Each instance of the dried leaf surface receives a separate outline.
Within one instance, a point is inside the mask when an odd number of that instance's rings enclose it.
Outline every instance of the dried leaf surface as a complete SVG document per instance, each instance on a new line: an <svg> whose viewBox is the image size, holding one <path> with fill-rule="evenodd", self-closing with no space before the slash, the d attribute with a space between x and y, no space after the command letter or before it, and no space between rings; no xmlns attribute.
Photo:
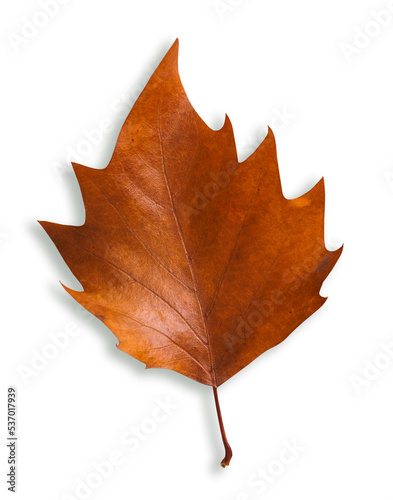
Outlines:
<svg viewBox="0 0 393 500"><path fill-rule="evenodd" d="M339 257L341 250L327 251L324 242L324 186L323 179L309 192L291 201L283 196L278 168L275 140L271 130L256 151L244 162L238 163L232 128L228 117L220 130L214 131L205 124L192 107L181 84L178 71L178 43L176 41L154 73L132 109L121 131L110 163L103 171L73 164L86 208L86 222L81 226L68 226L45 222L41 223L83 287L83 293L65 288L83 306L107 325L119 340L119 348L150 367L171 369L204 384L218 387L265 351L281 342L326 301L319 293L322 284Z"/></svg>

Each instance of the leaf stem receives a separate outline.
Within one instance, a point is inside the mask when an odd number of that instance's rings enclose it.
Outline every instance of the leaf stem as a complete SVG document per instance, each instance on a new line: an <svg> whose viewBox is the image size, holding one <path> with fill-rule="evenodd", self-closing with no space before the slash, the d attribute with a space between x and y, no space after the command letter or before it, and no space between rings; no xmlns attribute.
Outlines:
<svg viewBox="0 0 393 500"><path fill-rule="evenodd" d="M213 386L213 390L215 403L217 412L220 429L223 442L225 450L225 456L220 465L224 468L229 465L232 457L232 450L228 442L225 431L223 423L221 411L218 396L217 387Z"/></svg>

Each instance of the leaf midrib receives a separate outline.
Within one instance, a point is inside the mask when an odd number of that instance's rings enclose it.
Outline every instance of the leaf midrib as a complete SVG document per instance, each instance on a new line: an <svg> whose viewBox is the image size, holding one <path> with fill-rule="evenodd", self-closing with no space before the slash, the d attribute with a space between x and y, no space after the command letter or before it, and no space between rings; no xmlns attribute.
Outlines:
<svg viewBox="0 0 393 500"><path fill-rule="evenodd" d="M174 217L178 232L186 257L186 258L194 286L194 291L200 312L204 327L205 334L207 342L207 348L209 356L211 377L213 387L217 387L216 374L213 365L213 360L209 334L206 319L200 299L200 292L191 261L191 256L190 256L186 246L183 233L178 218L168 180L166 169L162 135L161 128L161 113L163 96L163 92L161 92L161 97L158 109L158 131L162 162L163 174L171 205L173 216Z"/></svg>

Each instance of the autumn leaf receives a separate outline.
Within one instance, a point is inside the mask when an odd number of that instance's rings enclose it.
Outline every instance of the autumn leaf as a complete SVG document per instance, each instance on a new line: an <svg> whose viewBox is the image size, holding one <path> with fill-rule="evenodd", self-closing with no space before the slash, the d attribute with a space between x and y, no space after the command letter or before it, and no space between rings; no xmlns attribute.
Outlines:
<svg viewBox="0 0 393 500"><path fill-rule="evenodd" d="M73 164L86 208L86 221L81 227L40 222L83 287L82 293L64 287L78 302L108 326L119 340L118 348L144 363L147 368L168 368L199 382L212 386L226 453L221 465L229 465L232 453L225 435L217 393L217 388L264 352L281 342L326 301L318 292L342 251L327 251L324 242L324 186L323 179L309 192L291 201L283 196L278 168L275 141L271 130L256 151L244 162L238 163L233 131L228 116L221 130L214 131L206 125L191 106L181 83L178 71L178 41L176 41L159 65L135 104L122 128L110 164L103 171Z"/></svg>

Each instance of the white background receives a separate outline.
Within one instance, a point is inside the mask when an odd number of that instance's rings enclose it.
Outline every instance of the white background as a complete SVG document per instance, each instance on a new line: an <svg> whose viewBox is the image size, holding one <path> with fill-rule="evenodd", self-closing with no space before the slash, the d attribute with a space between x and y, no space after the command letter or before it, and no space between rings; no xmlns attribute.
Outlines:
<svg viewBox="0 0 393 500"><path fill-rule="evenodd" d="M0 122L1 126L0 233L1 372L1 495L6 491L6 390L9 385L17 386L19 426L18 497L24 500L142 498L231 500L268 499L392 499L393 431L393 362L383 354L381 343L393 343L393 20L386 16L375 26L371 12L389 8L388 1L243 0L216 2L212 0L184 1L68 0L45 22L40 4L34 0L3 1L0 8L1 38ZM345 244L343 255L321 290L330 300L283 343L260 357L219 389L226 431L235 454L229 469L219 467L223 452L211 389L167 370L144 370L144 365L115 348L115 337L101 322L80 310L59 284L81 288L36 220L83 224L84 211L77 182L70 170L67 151L85 148L82 163L98 168L106 167L129 106L176 37L180 39L180 75L193 106L211 128L221 128L226 111L233 123L240 159L245 159L264 137L269 123L276 135L283 187L286 197L298 197L324 176L326 183L326 244L330 250ZM122 441L123 434L133 426L150 426L159 397L178 406L133 452ZM99 482L92 463L107 461L115 449L124 460L96 487L76 492L79 482ZM74 326L80 330L59 352L49 350L54 335ZM97 128L107 118L114 126L93 145L85 145L85 133ZM303 448L291 464L279 465L285 440ZM45 24L20 42L26 20ZM46 352L54 358L27 376ZM342 43L352 44L356 51L346 58ZM356 392L354 376L363 377L364 385ZM365 366L376 363L386 368L365 372ZM266 468L268 483L255 479ZM373 35L367 40L356 27Z"/></svg>

